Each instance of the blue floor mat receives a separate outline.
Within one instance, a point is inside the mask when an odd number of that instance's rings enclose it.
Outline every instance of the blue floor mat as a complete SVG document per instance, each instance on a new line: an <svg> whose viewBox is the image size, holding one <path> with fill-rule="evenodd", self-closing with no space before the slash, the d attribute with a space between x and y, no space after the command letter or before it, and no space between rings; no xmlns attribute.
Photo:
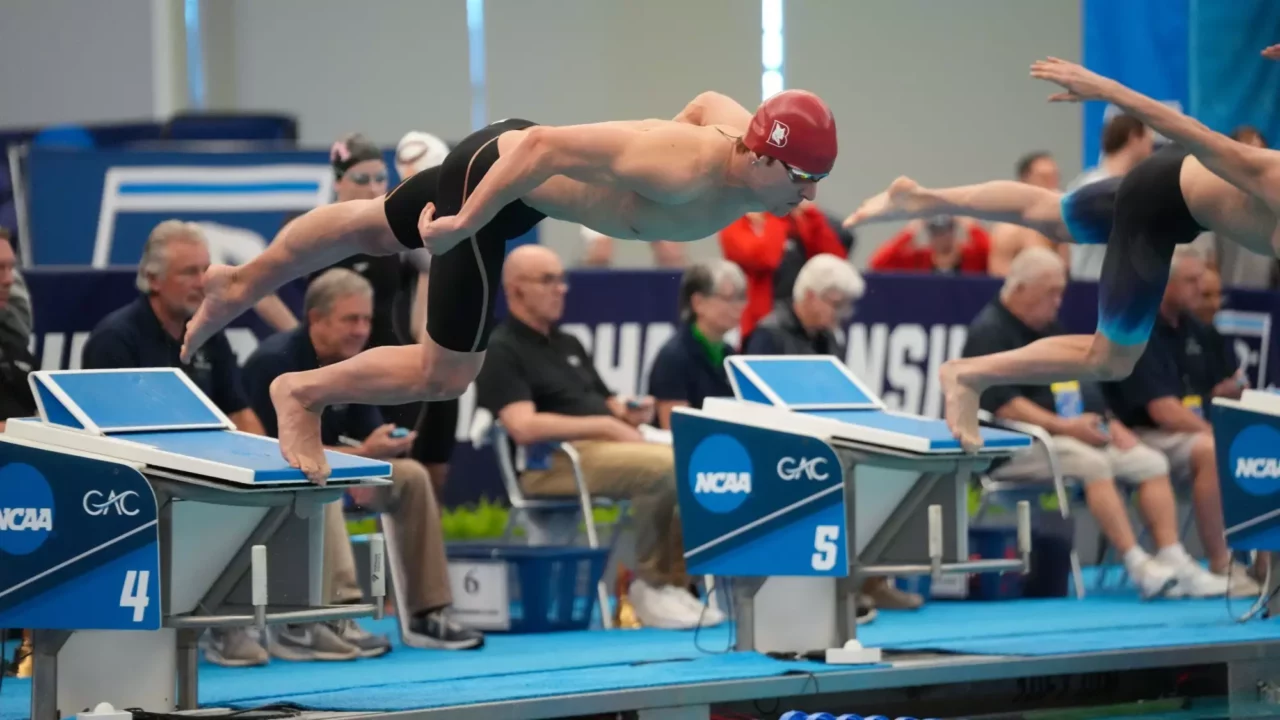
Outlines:
<svg viewBox="0 0 1280 720"><path fill-rule="evenodd" d="M399 647L383 658L339 663L292 663L276 660L267 667L236 669L200 664L200 703L205 706L249 706L282 701L335 710L401 710L450 704L486 702L772 676L793 672L825 673L856 670L851 667L777 661L755 653L726 653L734 641L730 627L719 627L695 633L657 630L572 632L521 636L490 635L483 650L452 652L421 651ZM917 611L881 611L875 622L858 629L863 644L888 650L933 650L959 653L1036 656L1153 647L1280 640L1280 620L1233 623L1224 600L1139 602L1135 597L1091 597L1083 601L1060 599L995 602L932 602ZM8 678L0 691L0 720L20 720L28 716L30 681ZM394 619L363 623L368 630L394 634ZM1237 615L1249 608L1248 600L1233 601L1232 610Z"/></svg>

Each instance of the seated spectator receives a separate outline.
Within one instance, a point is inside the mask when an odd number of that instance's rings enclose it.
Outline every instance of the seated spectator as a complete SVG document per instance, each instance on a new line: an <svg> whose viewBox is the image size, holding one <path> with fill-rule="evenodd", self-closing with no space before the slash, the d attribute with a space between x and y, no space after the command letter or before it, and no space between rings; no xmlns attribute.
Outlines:
<svg viewBox="0 0 1280 720"><path fill-rule="evenodd" d="M1175 251L1166 292L1147 347L1128 377L1107 387L1116 416L1135 431L1142 442L1163 452L1169 459L1174 483L1191 485L1197 527L1213 573L1227 579L1231 596L1251 596L1260 592L1257 583L1249 577L1245 567L1231 563L1231 554L1226 542L1214 436L1208 417L1214 393L1234 391L1223 383L1231 377L1209 354L1211 343L1204 325L1191 314L1200 302L1200 282L1206 265L1195 249L1182 244Z"/></svg>
<svg viewBox="0 0 1280 720"><path fill-rule="evenodd" d="M7 299L0 311L0 335L4 336L0 341L11 343L20 341L26 347L34 328L30 294L23 277L17 266L16 256L13 247L12 234L5 228L0 226L0 240L9 248L5 254L11 259L7 262L11 268L12 281L6 292Z"/></svg>
<svg viewBox="0 0 1280 720"><path fill-rule="evenodd" d="M746 281L741 269L729 261L713 260L692 265L684 274L679 292L681 328L657 353L650 373L649 390L655 399L659 428L670 429L670 414L675 407L700 408L705 397L732 397L733 393L724 365L724 359L735 351L724 340L725 335L738 326L746 301Z"/></svg>
<svg viewBox="0 0 1280 720"><path fill-rule="evenodd" d="M771 313L761 320L742 346L744 354L831 354L844 360L843 323L851 318L853 305L865 292L865 282L856 269L846 259L822 253L808 260L797 276L790 299L776 303Z"/></svg>
<svg viewBox="0 0 1280 720"><path fill-rule="evenodd" d="M29 372L38 368L38 363L28 350L30 338L30 307L28 302L26 306L26 332L16 331L6 325L0 333L0 433L4 430L5 422L11 418L36 416L37 408L28 379ZM13 303L17 276L15 255L8 235L0 230L0 315L11 315L14 311Z"/></svg>
<svg viewBox="0 0 1280 720"><path fill-rule="evenodd" d="M991 232L991 251L987 270L991 276L1000 277L1007 275L1010 265L1020 252L1029 247L1040 247L1054 250L1067 262L1070 257L1070 245L1065 243L1057 244L1042 234L1030 228L1009 223L998 223L993 226ZM1040 151L1027 154L1018 160L1016 167L1016 177L1021 182L1056 192L1060 191L1060 173L1056 162L1050 153Z"/></svg>
<svg viewBox="0 0 1280 720"><path fill-rule="evenodd" d="M188 365L179 360L186 325L203 300L204 275L210 263L208 249L202 230L193 223L170 220L156 225L144 246L135 283L141 294L133 302L108 314L93 329L83 349L82 367L86 369L165 367L179 368L244 432L263 434L262 426L244 394L238 361L224 333L220 332L196 353Z"/></svg>
<svg viewBox="0 0 1280 720"><path fill-rule="evenodd" d="M1232 131L1231 137L1239 142L1259 148L1268 148L1266 139L1257 128L1247 125L1242 125Z"/></svg>
<svg viewBox="0 0 1280 720"><path fill-rule="evenodd" d="M400 457L411 449L415 436L392 437L394 426L385 423L376 405L337 405L326 408L321 417L321 441L330 450L390 461L392 486L348 490L356 504L373 511L393 514L397 527L396 540L408 576L402 579L411 615L410 630L438 649L465 649L481 647L483 635L453 622L446 613L452 602L440 513L426 469L417 461ZM367 280L351 270L336 268L325 272L309 285L304 300L305 321L299 328L267 338L246 363L244 374L250 399L270 436L277 436L278 422L269 391L272 382L284 373L305 371L345 360L362 351L370 337L373 309L373 289ZM376 656L391 650L385 638L365 632L353 619L333 623L278 627L270 649L275 656L290 660L341 659ZM364 599L356 578L354 558L342 518L341 502L326 506L326 564L332 587L330 593L336 603L359 603Z"/></svg>
<svg viewBox="0 0 1280 720"><path fill-rule="evenodd" d="M1049 434L1064 477L1083 482L1086 501L1099 526L1121 558L1132 581L1145 599L1171 594L1199 597L1225 595L1226 580L1207 572L1186 553L1179 541L1176 504L1169 478L1169 463L1162 453L1140 442L1135 434L1119 420L1111 419L1101 387L1095 383L1074 381L1035 386L1006 386L987 389L981 398L982 408L999 418L1024 422L1044 428ZM977 316L970 325L963 355L967 357L1017 349L1045 337L1067 333L1056 319L1067 283L1067 268L1058 254L1046 248L1035 247L1024 250L1013 262L1000 293ZM1051 476L1048 456L1039 445L994 468L991 476L1004 481L1045 479ZM1138 505L1159 551L1154 559L1137 543L1124 500L1116 489L1116 480L1137 487Z"/></svg>
<svg viewBox="0 0 1280 720"><path fill-rule="evenodd" d="M1224 299L1220 274L1214 268L1206 268L1200 282L1200 300L1193 313L1197 320L1203 324L1208 342L1207 351L1211 360L1218 364L1213 372L1215 377L1226 377L1213 391L1213 397L1228 397L1237 400L1248 386L1248 378L1238 356L1231 345L1215 326L1215 317L1222 308Z"/></svg>
<svg viewBox="0 0 1280 720"><path fill-rule="evenodd" d="M747 305L742 317L740 335L744 340L752 331L758 321L770 312L777 301L789 299L796 274L809 258L824 253L846 258L852 244L852 235L844 236L834 230L830 221L814 203L804 200L795 210L781 217L766 213L749 213L722 230L719 235L722 252L725 259L738 265L745 274L747 282Z"/></svg>
<svg viewBox="0 0 1280 720"><path fill-rule="evenodd" d="M992 240L989 235L978 223L968 219L942 215L927 220L913 220L876 250L868 261L868 268L878 272L904 271L942 274L987 274Z"/></svg>
<svg viewBox="0 0 1280 720"><path fill-rule="evenodd" d="M744 345L744 355L802 355L809 354L832 355L844 360L843 327L852 316L853 305L865 292L865 283L858 271L848 261L832 255L822 254L808 260L797 275L790 302L780 302L756 327ZM890 585L885 577L876 577L865 580L858 601L859 622L868 622L875 617L875 608L917 608L923 603L923 597L913 593L905 593Z"/></svg>
<svg viewBox="0 0 1280 720"><path fill-rule="evenodd" d="M476 381L477 404L495 414L515 444L525 447L535 458L519 470L521 487L532 496L576 496L578 491L570 462L561 452L538 459L537 446L552 441L569 441L578 452L589 491L594 495L630 501L636 529L637 576L628 593L638 617L644 626L675 629L714 625L724 621L724 614L703 604L689 591L676 492L673 449L668 445L645 442L638 427L653 422L653 398L623 398L609 391L579 340L555 327L563 313L567 287L561 261L551 250L535 244L516 248L507 258L502 276L509 315L492 332L484 365Z"/></svg>

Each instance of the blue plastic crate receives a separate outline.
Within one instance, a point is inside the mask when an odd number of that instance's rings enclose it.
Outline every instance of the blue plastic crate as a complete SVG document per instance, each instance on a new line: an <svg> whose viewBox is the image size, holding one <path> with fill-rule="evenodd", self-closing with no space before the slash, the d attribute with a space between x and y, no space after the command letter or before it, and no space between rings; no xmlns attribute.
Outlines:
<svg viewBox="0 0 1280 720"><path fill-rule="evenodd" d="M597 586L605 571L609 550L570 546L529 546L461 543L447 545L447 554L450 560L502 562L507 566L510 610L510 626L503 630L487 630L491 632L533 633L587 629L590 625L597 599Z"/></svg>

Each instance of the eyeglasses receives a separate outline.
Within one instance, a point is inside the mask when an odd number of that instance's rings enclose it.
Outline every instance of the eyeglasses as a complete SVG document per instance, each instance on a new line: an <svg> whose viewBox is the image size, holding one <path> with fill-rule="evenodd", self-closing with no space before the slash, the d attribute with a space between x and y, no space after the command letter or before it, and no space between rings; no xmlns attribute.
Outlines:
<svg viewBox="0 0 1280 720"><path fill-rule="evenodd" d="M372 183L370 182L381 184L387 182L388 176L384 171L379 173L352 173L343 176L355 184L363 186Z"/></svg>
<svg viewBox="0 0 1280 720"><path fill-rule="evenodd" d="M563 274L546 273L541 275L533 276L526 276L526 280L535 284L547 286L568 286L566 276Z"/></svg>
<svg viewBox="0 0 1280 720"><path fill-rule="evenodd" d="M791 180L796 182L801 181L817 182L827 177L830 172L822 173L811 173L801 170L781 161L779 161L786 170Z"/></svg>

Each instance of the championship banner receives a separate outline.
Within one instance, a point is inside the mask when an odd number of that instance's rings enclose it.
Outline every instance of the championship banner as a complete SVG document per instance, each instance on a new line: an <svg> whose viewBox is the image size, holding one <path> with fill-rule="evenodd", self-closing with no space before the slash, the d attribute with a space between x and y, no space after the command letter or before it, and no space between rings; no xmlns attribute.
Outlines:
<svg viewBox="0 0 1280 720"><path fill-rule="evenodd" d="M1192 108L1189 85L1190 64L1189 51L1190 0L1083 0L1083 63L1087 68L1184 112ZM1101 149L1102 127L1119 110L1113 106L1090 102L1083 103L1084 129L1082 167L1087 169L1097 165ZM1046 95L1051 91L1046 84Z"/></svg>
<svg viewBox="0 0 1280 720"><path fill-rule="evenodd" d="M1261 50L1280 41L1280 4L1270 0L1190 0L1191 13L1190 106L1194 115L1209 127L1228 134L1241 125L1250 125L1259 130L1272 148L1280 141L1280 68L1280 63L1260 57Z"/></svg>
<svg viewBox="0 0 1280 720"><path fill-rule="evenodd" d="M163 220L176 219L200 223L207 234L213 263L239 265L261 253L290 217L332 201L334 179L326 151L234 152L87 151L34 147L28 160L32 266L91 266L95 268L136 265L150 230ZM398 183L392 150L386 152L389 188ZM510 244L536 242L536 230Z"/></svg>
<svg viewBox="0 0 1280 720"><path fill-rule="evenodd" d="M942 398L937 371L945 360L961 356L970 320L999 293L999 279L900 274L867 275L867 294L856 306L852 323L844 330L847 366L892 409L932 417L942 416ZM653 358L677 330L679 273L672 271L577 270L569 272L569 291L562 328L582 340L604 382L617 394L645 394ZM32 350L42 369L77 369L90 332L104 315L136 298L133 270L117 269L104 271L35 269L25 274L31 292L36 329ZM1280 311L1278 295L1269 292L1233 290L1229 293L1230 308L1219 316L1217 325L1237 354L1253 387L1266 388L1280 378L1272 327ZM468 481L448 484L444 500L449 505L475 501L480 495L505 498L491 448L473 449L468 433L474 414L474 393L470 391L461 398L457 436L459 440L453 459L456 476ZM1096 286L1086 283L1071 283L1058 318L1070 332L1092 333L1096 322ZM251 311L232 323L226 335L243 363L269 330ZM281 289L280 297L298 313L303 289L298 282ZM498 314L506 314L500 299Z"/></svg>

